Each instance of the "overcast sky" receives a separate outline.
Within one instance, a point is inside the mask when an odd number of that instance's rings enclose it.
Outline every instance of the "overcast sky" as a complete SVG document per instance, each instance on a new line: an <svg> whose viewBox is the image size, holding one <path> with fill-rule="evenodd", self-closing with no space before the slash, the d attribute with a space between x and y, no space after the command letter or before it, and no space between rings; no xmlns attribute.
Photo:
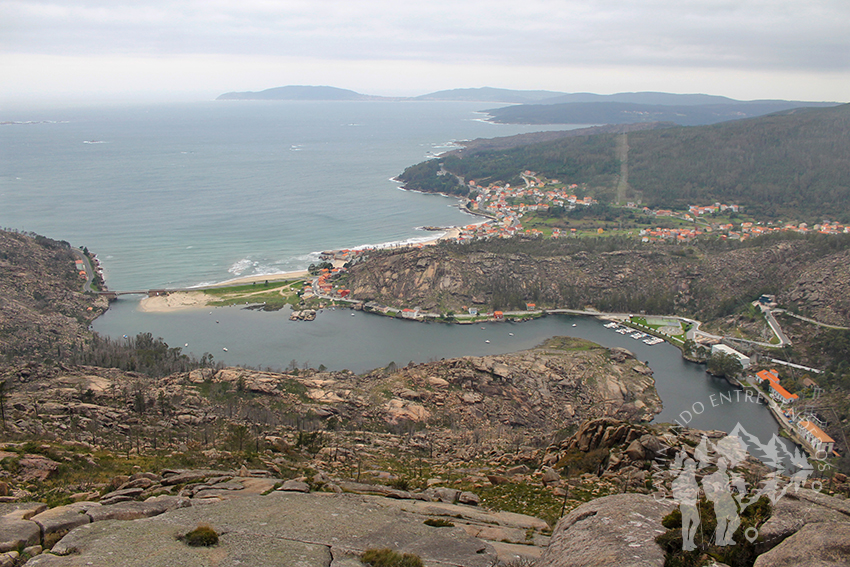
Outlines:
<svg viewBox="0 0 850 567"><path fill-rule="evenodd" d="M416 95L443 89L488 86L505 88L607 93L645 91L718 94L746 100L763 98L850 101L850 0L422 0L413 3L395 0L0 0L0 100L8 102L27 100L95 98L184 100L211 99L225 91L259 90L291 84L330 85L378 95Z"/></svg>

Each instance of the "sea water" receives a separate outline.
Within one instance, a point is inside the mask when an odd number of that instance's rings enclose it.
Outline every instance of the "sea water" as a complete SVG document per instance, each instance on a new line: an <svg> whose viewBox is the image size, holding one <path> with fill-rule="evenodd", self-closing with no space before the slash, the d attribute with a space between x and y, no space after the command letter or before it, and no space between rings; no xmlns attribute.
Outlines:
<svg viewBox="0 0 850 567"><path fill-rule="evenodd" d="M474 220L457 208L455 199L402 191L391 179L406 167L451 148L461 140L564 128L489 124L479 112L489 106L475 103L213 101L193 104L69 109L0 111L0 226L36 232L96 252L111 290L190 286L244 276L302 269L316 260L319 250L408 241L433 236L417 228L428 225L464 225ZM651 364L665 409L658 419L670 422L698 403L707 410L694 417L691 426L730 430L738 420L761 437L777 430L766 408L739 404L711 407L711 401L732 388L707 376L699 366L684 362L676 349L666 344L649 347L602 328L596 320L552 318L516 325L455 326L413 323L346 311L325 311L313 322L289 322L285 312L267 313L231 307L159 314L138 312L138 299L120 299L94 325L95 330L115 338L147 331L198 356L208 351L224 363L283 368L293 362L361 372L393 362L399 365L464 355L498 354L532 347L548 337L559 334L581 336L608 346L625 346Z"/></svg>
<svg viewBox="0 0 850 567"><path fill-rule="evenodd" d="M571 128L491 124L482 120L487 104L424 102L342 102L214 101L188 104L70 109L0 111L0 226L35 232L97 252L110 290L124 290L189 286L247 276L303 269L317 260L317 251L433 238L419 227L469 224L473 218L459 210L455 199L402 191L391 179L409 166L454 147L457 141L543 130Z"/></svg>

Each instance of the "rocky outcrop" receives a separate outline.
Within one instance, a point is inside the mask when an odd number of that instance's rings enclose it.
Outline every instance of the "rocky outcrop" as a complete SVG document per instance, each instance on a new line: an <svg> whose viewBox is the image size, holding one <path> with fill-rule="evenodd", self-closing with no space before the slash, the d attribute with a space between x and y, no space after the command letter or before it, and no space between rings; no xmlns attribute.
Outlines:
<svg viewBox="0 0 850 567"><path fill-rule="evenodd" d="M352 298L400 307L417 306L428 312L462 311L469 307L505 309L522 309L529 300L542 308L579 308L587 305L617 310L644 309L655 314L677 310L694 315L715 315L719 303L757 295L767 283L780 289L779 302L795 302L802 312L835 324L850 325L850 280L848 251L824 251L805 241L789 241L729 250L699 248L699 243L692 243L690 253L684 253L682 247L657 244L647 247L631 245L622 250L606 251L588 249L580 242L553 243L512 241L510 246L494 243L381 252L350 268Z"/></svg>
<svg viewBox="0 0 850 567"><path fill-rule="evenodd" d="M459 504L392 499L357 494L311 493L277 490L266 495L250 494L209 505L175 508L141 522L87 522L64 535L49 552L29 560L28 566L74 567L93 564L108 567L160 564L165 565L201 564L209 552L186 546L175 537L205 522L221 534L215 552L217 563L260 565L296 564L305 566L358 565L356 557L366 549L388 547L400 552L417 554L429 565L483 567L517 558L516 551L524 551L523 557L538 557L542 549L528 543L528 534L549 527L539 519L519 514L495 513ZM425 519L450 518L444 527L431 527ZM138 554L139 541L144 541L148 553ZM500 547L500 553L490 542L491 538ZM56 516L64 514L66 509L57 509Z"/></svg>
<svg viewBox="0 0 850 567"><path fill-rule="evenodd" d="M74 442L86 452L134 439L134 451L170 448L182 451L180 438L212 439L202 432L253 424L242 440L274 455L307 448L293 426L299 420L307 420L317 428L324 422L355 422L368 430L400 433L415 428L409 438L387 436L386 441L396 448L415 449L440 460L472 459L479 455L508 450L528 436L544 437L589 418L606 416L636 422L647 422L662 408L650 369L626 351L613 351L577 338L553 338L536 348L505 355L451 359L365 373L302 371L296 373L276 373L240 368L200 369L155 379L113 369L81 367L35 374L7 390L6 420L8 434ZM20 487L32 481L50 481L63 460L79 460L78 454L62 449L27 452L29 445L10 443L0 457L15 460L15 467L3 473L5 499L27 498ZM318 448L314 457L338 462L355 459L355 448L349 440ZM112 494L115 501L132 499L160 480L140 478L121 488L132 492ZM298 419L288 424L277 419L281 408ZM195 480L164 478L163 486ZM205 446L210 458L216 457L219 447ZM96 465L93 454L84 457Z"/></svg>
<svg viewBox="0 0 850 567"><path fill-rule="evenodd" d="M88 336L87 324L107 309L106 298L83 293L82 288L86 278L81 278L75 264L77 257L72 252L69 244L39 236L35 237L0 230L0 343L0 349L6 361L25 361L50 359L60 361L83 339Z"/></svg>
<svg viewBox="0 0 850 567"><path fill-rule="evenodd" d="M846 327L850 318L850 268L850 252L845 251L822 258L804 267L789 287L778 296L777 300L784 304L791 303L805 307L806 314L818 321Z"/></svg>
<svg viewBox="0 0 850 567"><path fill-rule="evenodd" d="M664 552L655 541L656 537L666 531L660 521L673 510L674 506L670 501L657 501L649 496L634 494L623 494L602 498L583 504L559 521L553 533L549 547L535 567L588 567L602 565L633 566L648 567L652 566L663 567L665 559Z"/></svg>
<svg viewBox="0 0 850 567"><path fill-rule="evenodd" d="M816 523L808 524L774 548L766 553L760 555L754 563L754 567L795 567L803 565L810 567L836 567L848 565L850 556L850 522L840 523Z"/></svg>
<svg viewBox="0 0 850 567"><path fill-rule="evenodd" d="M760 536L771 546L798 532L804 527L810 524L822 524L830 527L838 523L850 523L850 502L838 499L806 489L787 492L774 506L771 516L759 530Z"/></svg>

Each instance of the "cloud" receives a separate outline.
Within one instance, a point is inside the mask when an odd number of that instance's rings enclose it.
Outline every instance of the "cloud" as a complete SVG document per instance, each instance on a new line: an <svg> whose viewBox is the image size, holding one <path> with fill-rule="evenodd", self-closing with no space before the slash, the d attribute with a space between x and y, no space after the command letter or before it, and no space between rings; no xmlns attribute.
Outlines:
<svg viewBox="0 0 850 567"><path fill-rule="evenodd" d="M846 77L850 70L850 3L845 0L565 0L471 0L462 2L438 0L410 4L383 0L137 0L0 0L0 51L19 62L36 56L101 59L125 57L128 65L138 61L239 60L258 68L271 58L302 62L332 70L347 62L360 68L396 68L401 64L423 67L499 69L503 73L522 73L524 69L584 70L587 75L599 70L655 69L660 73L726 70L810 75L814 73ZM538 88L538 78L525 76L522 82L528 88ZM500 84L497 74L487 83Z"/></svg>
<svg viewBox="0 0 850 567"><path fill-rule="evenodd" d="M845 28L850 19L850 3L843 0L805 2L744 0L735 2L690 0L608 1L479 1L459 2L440 0L410 4L377 0L264 1L160 1L120 2L73 0L58 2L5 0L0 5L11 23L5 25L6 47L18 52L65 54L126 53L136 55L159 53L294 55L333 59L367 59L432 60L445 57L509 64L608 64L677 65L794 68L809 67L847 69L850 64L850 36Z"/></svg>

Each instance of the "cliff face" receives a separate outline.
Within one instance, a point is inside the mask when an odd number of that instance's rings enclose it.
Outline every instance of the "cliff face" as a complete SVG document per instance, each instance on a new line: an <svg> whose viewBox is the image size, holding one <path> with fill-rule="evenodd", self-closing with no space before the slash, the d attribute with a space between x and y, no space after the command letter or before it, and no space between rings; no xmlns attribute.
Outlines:
<svg viewBox="0 0 850 567"><path fill-rule="evenodd" d="M850 319L850 252L844 251L820 259L802 267L796 279L778 296L781 302L799 305L802 311L812 314L818 320L837 325L847 326Z"/></svg>
<svg viewBox="0 0 850 567"><path fill-rule="evenodd" d="M380 254L351 267L350 284L354 298L395 306L416 306L432 312L460 311L475 306L484 309L523 309L527 301L543 308L581 308L592 305L600 310L695 314L709 319L755 299L762 292L776 293L781 302L795 302L802 313L829 323L847 325L850 320L850 252L843 250L822 254L806 241L786 241L759 246L727 250L700 249L696 246L651 245L628 250L594 253L565 243L562 254L540 254L535 252L536 242L527 243L528 253L519 245L514 253L498 254L475 244L463 246L442 246Z"/></svg>
<svg viewBox="0 0 850 567"><path fill-rule="evenodd" d="M41 237L32 237L0 230L0 350L8 360L61 360L68 349L77 344L86 336L88 323L107 308L107 300L82 293L82 282L75 267L75 257L68 244Z"/></svg>

